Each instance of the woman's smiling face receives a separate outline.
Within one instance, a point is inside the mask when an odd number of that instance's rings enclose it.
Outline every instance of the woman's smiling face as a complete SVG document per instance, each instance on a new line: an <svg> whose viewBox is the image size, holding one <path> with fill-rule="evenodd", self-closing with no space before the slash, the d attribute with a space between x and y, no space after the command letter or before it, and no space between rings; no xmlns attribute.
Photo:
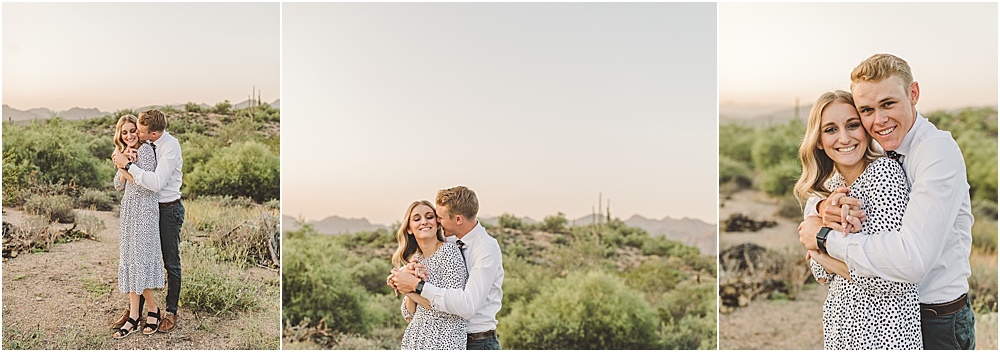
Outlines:
<svg viewBox="0 0 1000 352"><path fill-rule="evenodd" d="M139 137L137 132L137 128L135 124L130 122L125 122L122 126L120 138L126 145L133 148L138 145Z"/></svg>
<svg viewBox="0 0 1000 352"><path fill-rule="evenodd" d="M412 211L409 218L409 232L413 234L417 238L436 238L436 234L438 229L438 221L434 209L424 204L418 204Z"/></svg>
<svg viewBox="0 0 1000 352"><path fill-rule="evenodd" d="M833 102L824 109L821 115L820 148L841 168L855 166L862 161L869 143L869 139L863 127L861 118L854 106L841 102Z"/></svg>

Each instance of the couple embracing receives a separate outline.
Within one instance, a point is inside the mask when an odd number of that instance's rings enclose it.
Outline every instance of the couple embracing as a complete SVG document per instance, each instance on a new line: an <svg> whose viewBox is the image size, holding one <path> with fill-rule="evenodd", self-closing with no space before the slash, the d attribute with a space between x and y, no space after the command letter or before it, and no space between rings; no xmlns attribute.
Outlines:
<svg viewBox="0 0 1000 352"><path fill-rule="evenodd" d="M402 315L409 323L402 340L402 349L414 350L446 349L453 350L464 349L501 350L495 330L497 325L496 314L501 308L503 276L502 257L498 241L489 235L477 219L479 204L475 193L467 187L458 186L438 191L434 205L427 200L414 202L409 206L397 234L399 246L391 259L395 267L387 278L387 284L397 292L405 295L401 308Z"/></svg>
<svg viewBox="0 0 1000 352"><path fill-rule="evenodd" d="M183 163L180 146L176 138L164 131L167 124L164 114L154 109L139 113L138 119L132 115L124 115L117 121L114 141L116 146L112 159L118 170L114 179L115 189L124 191L120 208L120 256L118 272L119 290L129 296L129 306L114 325L114 339L121 339L140 329L139 321L144 304L148 314L141 333L148 335L172 330L177 325L177 313L181 279L181 266L179 253L180 233L186 211L180 201ZM164 287L164 268L167 273L166 313L157 306L151 289Z"/></svg>
<svg viewBox="0 0 1000 352"><path fill-rule="evenodd" d="M939 130L915 109L921 91L904 59L888 54L877 54L861 62L851 73L851 92L837 91L823 94L812 108L799 154L804 171L794 190L797 199L805 201L804 220L799 227L799 240L807 251L815 278L830 287L823 311L825 349L975 349L974 315L968 298L973 218L964 158L951 133Z"/></svg>

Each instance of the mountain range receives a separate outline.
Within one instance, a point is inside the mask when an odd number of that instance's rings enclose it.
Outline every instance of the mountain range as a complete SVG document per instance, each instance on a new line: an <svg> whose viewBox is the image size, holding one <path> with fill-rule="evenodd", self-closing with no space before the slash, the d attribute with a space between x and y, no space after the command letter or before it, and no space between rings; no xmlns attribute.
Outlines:
<svg viewBox="0 0 1000 352"><path fill-rule="evenodd" d="M626 225L643 229L653 236L663 236L690 245L698 247L702 254L717 255L717 226L700 220L687 218L675 219L668 217L661 219L651 219L638 215L634 215L624 221ZM387 225L373 224L365 218L345 218L338 216L330 216L318 221L307 221L319 234L333 235L351 233L362 231L372 231L380 229L391 229ZM303 225L299 220L289 216L282 215L282 232L298 230ZM570 221L570 225L583 226L593 224L592 216L587 215ZM486 224L497 225L499 217L484 217L479 220ZM521 217L522 222L526 224L534 224L540 222L528 217Z"/></svg>
<svg viewBox="0 0 1000 352"><path fill-rule="evenodd" d="M78 120L104 116L112 114L112 112L105 112L95 108L84 108L76 107L62 111L54 111L48 108L43 107L24 110L20 110L12 107L6 104L2 104L2 116L4 121L28 121L38 119L45 119L56 116L60 117L66 120ZM162 107L165 105L152 105L132 109L135 111L142 111ZM250 105L250 100L247 100L233 105L234 108L241 109ZM168 106L181 111L185 109L185 104L173 104ZM280 98L268 104L275 108L280 108ZM204 109L210 109L215 107L213 105L202 103L199 106Z"/></svg>

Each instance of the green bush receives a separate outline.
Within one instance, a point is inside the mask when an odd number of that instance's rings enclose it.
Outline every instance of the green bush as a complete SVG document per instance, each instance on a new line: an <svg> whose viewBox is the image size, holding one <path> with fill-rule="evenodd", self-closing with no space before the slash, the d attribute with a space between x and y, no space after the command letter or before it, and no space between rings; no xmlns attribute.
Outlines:
<svg viewBox="0 0 1000 352"><path fill-rule="evenodd" d="M350 279L343 261L348 256L348 252L329 237L316 235L310 227L304 227L296 231L288 232L284 242L284 253L289 254L283 259L282 292L282 314L286 324L297 325L305 319L314 324L322 320L334 331L360 333L364 334L369 332L374 324L366 300L369 293Z"/></svg>
<svg viewBox="0 0 1000 352"><path fill-rule="evenodd" d="M217 103L212 111L212 112L223 115L230 115L232 112L232 104L227 100L225 100L225 101Z"/></svg>
<svg viewBox="0 0 1000 352"><path fill-rule="evenodd" d="M731 182L742 188L748 188L753 185L753 181L751 177L751 172L749 166L741 162L732 159L722 154L719 158L719 180L720 184L728 182Z"/></svg>
<svg viewBox="0 0 1000 352"><path fill-rule="evenodd" d="M77 208L86 209L92 207L100 211L111 211L115 202L114 198L106 192L100 190L87 188L83 190L77 200Z"/></svg>
<svg viewBox="0 0 1000 352"><path fill-rule="evenodd" d="M751 152L756 136L756 131L752 128L741 126L734 124L719 125L719 147L720 155L735 161L749 164L753 162Z"/></svg>
<svg viewBox="0 0 1000 352"><path fill-rule="evenodd" d="M198 113L202 112L202 110L201 106L193 102L189 102L185 104L185 111L187 112L194 113Z"/></svg>
<svg viewBox="0 0 1000 352"><path fill-rule="evenodd" d="M34 194L29 195L24 205L24 210L29 213L47 216L49 221L57 221L61 223L73 223L75 220L75 214L73 210L73 202L72 198L66 195L43 195Z"/></svg>
<svg viewBox="0 0 1000 352"><path fill-rule="evenodd" d="M562 233L566 232L565 226L568 222L565 216L561 211L557 215L551 216L547 216L544 218L540 228L541 230L552 233Z"/></svg>
<svg viewBox="0 0 1000 352"><path fill-rule="evenodd" d="M25 127L5 123L3 127L3 148L5 155L5 164L17 165L20 170L36 170L39 181L50 183L62 181L71 182L84 187L96 187L108 184L114 174L114 168L110 163L110 157L114 147L100 151L101 146L108 147L107 143L91 141L95 139L106 138L110 140L111 136L94 136L83 133L77 124L56 118L33 122ZM104 155L101 158L94 155ZM3 173L7 173L6 166Z"/></svg>
<svg viewBox="0 0 1000 352"><path fill-rule="evenodd" d="M566 350L589 349L654 349L658 347L656 313L643 298L641 294L626 287L620 278L598 271L592 271L586 274L573 273L565 279L551 281L533 301L522 304L515 304L509 315L500 321L499 335L505 348L514 349L561 349Z"/></svg>
<svg viewBox="0 0 1000 352"><path fill-rule="evenodd" d="M520 229L524 227L522 220L514 215L506 213L504 213L499 216L498 224L501 228L516 229Z"/></svg>
<svg viewBox="0 0 1000 352"><path fill-rule="evenodd" d="M196 166L184 183L188 192L198 195L226 195L234 197L245 196L251 198L258 202L279 198L280 175L279 156L263 145L254 141L240 143L224 148L202 165Z"/></svg>
<svg viewBox="0 0 1000 352"><path fill-rule="evenodd" d="M757 137L751 148L751 156L754 168L759 171L769 169L786 162L798 160L798 150L804 131L804 127L800 121L792 120L787 125L779 126L775 126L758 132Z"/></svg>
<svg viewBox="0 0 1000 352"><path fill-rule="evenodd" d="M787 160L774 167L764 170L760 176L758 188L773 196L783 196L791 193L797 180L802 175L801 164L798 160Z"/></svg>

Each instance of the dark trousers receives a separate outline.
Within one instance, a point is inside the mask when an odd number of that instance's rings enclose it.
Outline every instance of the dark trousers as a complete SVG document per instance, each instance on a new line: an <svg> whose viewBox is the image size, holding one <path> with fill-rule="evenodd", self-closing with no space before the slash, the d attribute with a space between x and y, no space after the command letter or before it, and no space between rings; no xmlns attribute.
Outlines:
<svg viewBox="0 0 1000 352"><path fill-rule="evenodd" d="M497 337L495 333L492 337L486 339L480 340L467 340L467 350L502 350Z"/></svg>
<svg viewBox="0 0 1000 352"><path fill-rule="evenodd" d="M966 306L954 314L926 319L921 320L924 349L929 350L975 350L975 315L971 308L971 304L967 302Z"/></svg>
<svg viewBox="0 0 1000 352"><path fill-rule="evenodd" d="M161 250L164 262L164 266L167 272L167 285L166 308L167 312L177 313L181 281L181 261L179 253L180 234L185 215L185 208L181 202L176 205L167 207L160 207L160 214L159 225L161 245Z"/></svg>

